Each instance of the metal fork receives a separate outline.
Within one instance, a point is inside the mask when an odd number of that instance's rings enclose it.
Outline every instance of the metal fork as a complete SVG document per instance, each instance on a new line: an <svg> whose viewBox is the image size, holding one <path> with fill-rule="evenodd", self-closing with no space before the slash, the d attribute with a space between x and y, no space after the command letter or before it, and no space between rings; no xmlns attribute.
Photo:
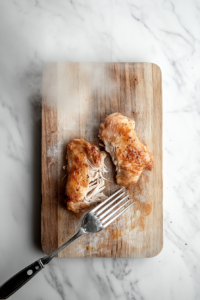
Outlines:
<svg viewBox="0 0 200 300"><path fill-rule="evenodd" d="M104 229L123 213L131 206L135 203L134 202L130 203L131 202L128 198L128 195L126 195L122 188L116 192L89 212L84 216L80 230L69 240L51 254L41 258L32 264L22 270L15 275L6 282L0 287L0 299L6 299L9 297L19 289L26 283L31 279L41 270L62 250L66 247L72 242L76 239L84 234L89 233L95 233L100 231Z"/></svg>

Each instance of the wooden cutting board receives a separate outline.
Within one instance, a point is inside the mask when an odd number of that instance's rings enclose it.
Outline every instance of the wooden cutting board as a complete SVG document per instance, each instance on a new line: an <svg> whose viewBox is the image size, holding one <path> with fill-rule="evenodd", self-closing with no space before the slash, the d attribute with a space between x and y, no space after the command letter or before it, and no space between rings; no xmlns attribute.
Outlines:
<svg viewBox="0 0 200 300"><path fill-rule="evenodd" d="M136 120L136 132L139 138L155 156L155 163L153 171L144 171L137 184L128 188L127 192L136 203L131 208L105 230L98 233L85 235L81 237L59 253L58 257L151 257L157 255L163 247L163 186L162 163L162 87L161 70L157 65L149 63L53 63L46 66L43 77L42 131L42 211L41 215L42 227L42 248L47 255L59 247L78 231L84 213L74 214L73 212L67 211L63 203L63 198L66 179L63 167L66 163L66 145L71 139L82 138L99 146L98 131L100 122L111 113L118 112ZM106 176L114 181L115 175L114 167L108 154L106 162L109 172ZM109 195L119 188L115 183L106 182L105 194Z"/></svg>

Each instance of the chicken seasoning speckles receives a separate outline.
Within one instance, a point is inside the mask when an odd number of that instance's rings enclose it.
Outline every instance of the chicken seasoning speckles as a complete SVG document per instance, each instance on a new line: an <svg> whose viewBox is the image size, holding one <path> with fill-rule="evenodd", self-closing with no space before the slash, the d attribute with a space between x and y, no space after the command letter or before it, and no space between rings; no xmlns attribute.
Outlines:
<svg viewBox="0 0 200 300"><path fill-rule="evenodd" d="M87 142L82 139L75 139L67 144L67 181L65 191L65 197L64 201L67 207L67 209L77 213L81 210L89 207L93 203L99 202L104 200L107 198L102 192L105 187L104 180L102 175L106 170L106 166L104 165L104 161L106 154L104 151L100 152L97 146L94 145Z"/></svg>
<svg viewBox="0 0 200 300"><path fill-rule="evenodd" d="M117 173L116 178L117 183L121 185L128 185L137 183L140 176L144 169L152 170L154 162L154 158L153 154L149 152L147 147L140 142L135 132L135 121L128 118L120 113L113 113L104 119L104 121L100 124L99 135L101 139L105 145L105 150L110 153L114 164L115 164Z"/></svg>

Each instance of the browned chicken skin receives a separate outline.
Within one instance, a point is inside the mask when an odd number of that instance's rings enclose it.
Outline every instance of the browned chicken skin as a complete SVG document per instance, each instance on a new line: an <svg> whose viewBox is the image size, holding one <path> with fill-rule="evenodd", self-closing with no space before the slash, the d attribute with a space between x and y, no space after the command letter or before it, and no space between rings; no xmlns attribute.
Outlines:
<svg viewBox="0 0 200 300"><path fill-rule="evenodd" d="M102 191L104 188L104 181L102 177L102 173L106 171L104 163L104 159L106 155L105 152L99 152L98 147L85 141L81 139L76 139L71 141L67 146L67 174L68 174L65 192L65 203L68 209L76 213L85 208L89 207L91 203L93 203L104 200L106 198Z"/></svg>
<svg viewBox="0 0 200 300"><path fill-rule="evenodd" d="M153 154L149 152L147 147L142 144L137 137L135 131L135 122L119 113L114 113L105 118L103 122L100 125L99 135L105 145L105 150L109 152L112 158L113 162L116 166L117 173L116 178L118 184L123 185L135 184L138 180L142 172L146 168L152 170L154 162L154 158Z"/></svg>

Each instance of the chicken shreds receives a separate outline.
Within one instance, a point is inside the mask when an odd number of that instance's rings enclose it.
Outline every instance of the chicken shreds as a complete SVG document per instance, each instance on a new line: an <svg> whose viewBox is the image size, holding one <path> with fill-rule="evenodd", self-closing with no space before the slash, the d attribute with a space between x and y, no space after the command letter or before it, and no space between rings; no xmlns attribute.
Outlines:
<svg viewBox="0 0 200 300"><path fill-rule="evenodd" d="M146 168L152 170L154 162L154 158L153 154L149 152L147 147L142 144L137 137L135 131L135 122L119 113L114 113L105 118L103 122L100 125L99 135L105 145L105 150L110 153L114 164L116 165L117 174L116 176L116 180L118 184L123 185L135 184L138 180L142 172Z"/></svg>
<svg viewBox="0 0 200 300"><path fill-rule="evenodd" d="M106 196L102 192L105 186L104 184L104 180L101 173L106 172L106 168L104 164L104 160L106 156L106 152L99 152L98 147L85 141L81 139L73 139L67 146L67 176L68 174L67 181L65 191L65 203L68 209L76 213L85 208L89 207L91 203L102 201L106 199Z"/></svg>

